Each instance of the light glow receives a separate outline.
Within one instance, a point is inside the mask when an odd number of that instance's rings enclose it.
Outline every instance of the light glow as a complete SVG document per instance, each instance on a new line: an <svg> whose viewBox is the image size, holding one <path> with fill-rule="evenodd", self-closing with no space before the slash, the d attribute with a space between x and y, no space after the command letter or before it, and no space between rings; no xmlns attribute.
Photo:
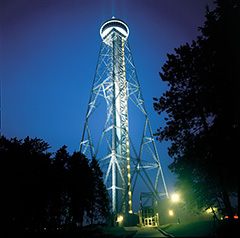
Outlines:
<svg viewBox="0 0 240 238"><path fill-rule="evenodd" d="M174 215L173 210L169 210L169 215L172 216Z"/></svg>
<svg viewBox="0 0 240 238"><path fill-rule="evenodd" d="M118 222L124 221L123 220L123 216L118 216L117 221Z"/></svg>
<svg viewBox="0 0 240 238"><path fill-rule="evenodd" d="M209 213L213 213L214 210L215 214L217 212L217 208L213 207L215 208L208 208L206 211L206 213L211 214Z"/></svg>
<svg viewBox="0 0 240 238"><path fill-rule="evenodd" d="M173 194L172 197L172 201L175 202L179 201L179 195L177 194Z"/></svg>

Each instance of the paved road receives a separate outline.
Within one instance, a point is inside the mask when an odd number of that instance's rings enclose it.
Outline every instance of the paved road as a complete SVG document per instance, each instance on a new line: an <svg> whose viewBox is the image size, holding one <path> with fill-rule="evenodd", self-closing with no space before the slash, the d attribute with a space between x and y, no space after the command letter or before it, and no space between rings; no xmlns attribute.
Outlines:
<svg viewBox="0 0 240 238"><path fill-rule="evenodd" d="M167 237L165 236L155 228L151 227L144 227L140 228L134 227L125 227L124 229L129 231L134 230L138 230L136 234L135 233L134 237Z"/></svg>

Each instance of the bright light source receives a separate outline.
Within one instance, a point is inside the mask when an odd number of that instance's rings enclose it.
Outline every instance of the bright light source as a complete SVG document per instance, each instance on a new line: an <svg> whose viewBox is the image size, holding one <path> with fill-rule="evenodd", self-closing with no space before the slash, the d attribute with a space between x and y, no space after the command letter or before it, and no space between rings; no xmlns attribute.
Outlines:
<svg viewBox="0 0 240 238"><path fill-rule="evenodd" d="M217 208L213 207L214 208L208 208L206 211L206 213L210 214L214 212L213 211L216 213L217 212Z"/></svg>
<svg viewBox="0 0 240 238"><path fill-rule="evenodd" d="M172 201L176 202L179 201L179 195L177 194L173 194L172 197Z"/></svg>
<svg viewBox="0 0 240 238"><path fill-rule="evenodd" d="M209 207L206 211L206 213L210 213L208 214L212 213L212 209L210 208Z"/></svg>
<svg viewBox="0 0 240 238"><path fill-rule="evenodd" d="M123 220L123 216L118 216L117 221L118 222L124 221Z"/></svg>
<svg viewBox="0 0 240 238"><path fill-rule="evenodd" d="M234 215L234 219L238 219L238 215ZM230 217L226 215L224 218L227 219Z"/></svg>
<svg viewBox="0 0 240 238"><path fill-rule="evenodd" d="M175 215L174 214L172 210L169 210L169 215L171 216Z"/></svg>

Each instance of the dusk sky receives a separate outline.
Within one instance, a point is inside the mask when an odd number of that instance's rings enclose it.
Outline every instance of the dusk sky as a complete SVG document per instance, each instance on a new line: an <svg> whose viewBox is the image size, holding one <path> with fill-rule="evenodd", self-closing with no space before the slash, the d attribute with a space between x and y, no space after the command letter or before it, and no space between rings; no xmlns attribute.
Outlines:
<svg viewBox="0 0 240 238"><path fill-rule="evenodd" d="M2 134L8 138L15 137L23 140L26 136L41 138L50 144L52 153L65 144L69 152L78 151L83 129L85 117L101 42L99 31L102 23L113 16L126 22L130 30L129 41L138 76L153 132L157 131L160 126L164 127L164 115L159 116L153 109L153 97L160 97L167 88L160 78L159 73L167 58L166 53L173 53L174 49L187 42L191 43L200 34L196 28L203 26L206 2L213 9L212 0L84 0L2 0L0 4L1 18L1 48L0 55L2 94ZM173 191L174 177L167 167L172 161L167 152L168 143L157 143L158 151L170 195Z"/></svg>

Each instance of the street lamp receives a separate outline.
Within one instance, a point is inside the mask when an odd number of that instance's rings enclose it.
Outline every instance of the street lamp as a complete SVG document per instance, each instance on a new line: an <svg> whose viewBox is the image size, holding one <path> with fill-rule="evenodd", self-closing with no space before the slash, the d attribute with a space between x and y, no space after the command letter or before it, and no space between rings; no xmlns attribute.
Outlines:
<svg viewBox="0 0 240 238"><path fill-rule="evenodd" d="M174 215L173 210L169 210L169 215L172 216Z"/></svg>
<svg viewBox="0 0 240 238"><path fill-rule="evenodd" d="M174 202L178 202L179 200L179 195L177 194L173 194L172 197L172 201Z"/></svg>
<svg viewBox="0 0 240 238"><path fill-rule="evenodd" d="M176 194L176 193L172 195L171 198L172 202L175 203L174 209L175 208L176 209L175 212L176 212L177 220L178 224L180 224L179 211L177 204L179 203L180 199L179 194Z"/></svg>
<svg viewBox="0 0 240 238"><path fill-rule="evenodd" d="M123 215L122 217L121 215L117 217L117 222L119 222L123 221Z"/></svg>

